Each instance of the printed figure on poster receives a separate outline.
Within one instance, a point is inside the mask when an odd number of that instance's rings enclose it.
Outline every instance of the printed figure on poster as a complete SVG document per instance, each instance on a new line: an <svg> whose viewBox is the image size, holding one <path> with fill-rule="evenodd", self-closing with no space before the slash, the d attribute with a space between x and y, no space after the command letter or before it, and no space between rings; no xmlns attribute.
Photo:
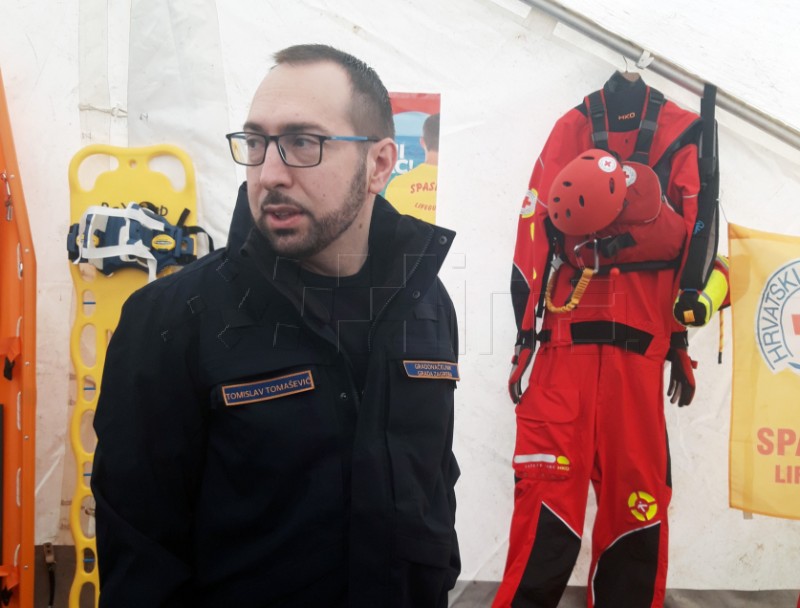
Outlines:
<svg viewBox="0 0 800 608"><path fill-rule="evenodd" d="M398 148L398 159L389 182L384 193L385 198L401 213L410 215L431 223L435 223L437 195L440 106L440 98L439 94L413 93L390 93L395 125Z"/></svg>

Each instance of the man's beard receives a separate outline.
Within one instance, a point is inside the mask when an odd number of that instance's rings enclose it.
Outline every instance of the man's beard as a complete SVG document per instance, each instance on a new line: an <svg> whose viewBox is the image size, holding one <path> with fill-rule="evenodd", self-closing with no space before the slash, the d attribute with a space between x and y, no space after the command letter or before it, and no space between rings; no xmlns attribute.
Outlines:
<svg viewBox="0 0 800 608"><path fill-rule="evenodd" d="M278 255L295 259L305 259L322 251L327 247L352 225L363 205L367 194L366 175L366 164L362 162L351 180L349 189L341 206L318 218L308 207L276 190L270 191L261 203L262 214L272 205L284 204L291 205L302 211L309 221L306 233L299 238L300 234L297 229L286 229L270 230L267 226L264 215L255 223Z"/></svg>

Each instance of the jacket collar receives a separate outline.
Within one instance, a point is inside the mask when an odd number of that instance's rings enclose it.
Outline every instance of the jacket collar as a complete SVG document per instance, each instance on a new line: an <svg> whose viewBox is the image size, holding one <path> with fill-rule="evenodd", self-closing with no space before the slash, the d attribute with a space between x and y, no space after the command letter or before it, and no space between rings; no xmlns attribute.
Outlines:
<svg viewBox="0 0 800 608"><path fill-rule="evenodd" d="M426 223L409 216L401 215L381 196L376 196L368 238L369 254L372 259L372 283L374 287L399 288L413 281L421 286L429 286L438 273L455 235L453 231ZM251 259L263 276L273 283L299 287L299 261L277 255L265 237L253 226L252 219L249 220L250 230L242 245L238 244L247 221L239 208L246 205L246 189L242 186L229 239L229 248L239 251L242 256ZM244 195L244 204L240 203Z"/></svg>
<svg viewBox="0 0 800 608"><path fill-rule="evenodd" d="M432 287L455 235L453 231L431 225L409 216L401 215L382 197L376 195L368 238L370 263L372 307L375 312L374 322L381 318L390 306L411 307ZM329 309L314 295L314 290L305 290L300 277L300 261L277 255L267 240L250 220L251 229L243 243L229 242L229 253L251 266L277 290L284 295L316 333L334 343L337 337L331 333Z"/></svg>

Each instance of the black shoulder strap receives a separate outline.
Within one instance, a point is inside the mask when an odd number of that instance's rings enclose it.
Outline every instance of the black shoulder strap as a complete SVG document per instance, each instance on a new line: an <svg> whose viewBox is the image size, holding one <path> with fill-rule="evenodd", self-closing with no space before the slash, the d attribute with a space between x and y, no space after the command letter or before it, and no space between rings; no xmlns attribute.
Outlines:
<svg viewBox="0 0 800 608"><path fill-rule="evenodd" d="M607 123L606 109L600 89L588 95L584 101L592 127L592 137L593 143L596 148L608 151L609 147L608 143L609 137Z"/></svg>
<svg viewBox="0 0 800 608"><path fill-rule="evenodd" d="M643 164L649 165L649 155L654 136L657 126L658 117L661 109L665 101L664 95L659 91L650 87L646 107L641 120L634 153L629 160Z"/></svg>
<svg viewBox="0 0 800 608"><path fill-rule="evenodd" d="M719 167L717 129L715 117L716 89L714 85L706 84L701 102L702 136L700 141L699 158L700 191L698 197L698 207L696 220L680 282L680 288L700 290L704 287L712 271L717 252L719 237Z"/></svg>
<svg viewBox="0 0 800 608"><path fill-rule="evenodd" d="M661 92L650 87L646 107L640 125L634 152L630 159L631 161L649 165L649 155L655 132L660 111L665 102L665 97ZM592 128L592 140L595 147L609 151L609 136L607 122L607 113L601 91L598 90L590 94L585 98L584 102Z"/></svg>

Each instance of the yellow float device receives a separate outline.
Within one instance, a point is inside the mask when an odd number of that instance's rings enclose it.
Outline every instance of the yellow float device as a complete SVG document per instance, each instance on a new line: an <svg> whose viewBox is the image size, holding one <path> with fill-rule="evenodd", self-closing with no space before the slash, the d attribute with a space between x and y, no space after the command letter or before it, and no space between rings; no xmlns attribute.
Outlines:
<svg viewBox="0 0 800 608"><path fill-rule="evenodd" d="M728 260L725 256L717 255L713 269L703 290L698 292L687 290L681 292L674 302L673 313L677 321L686 326L705 326L716 312L728 305L729 299L728 269L729 265Z"/></svg>

